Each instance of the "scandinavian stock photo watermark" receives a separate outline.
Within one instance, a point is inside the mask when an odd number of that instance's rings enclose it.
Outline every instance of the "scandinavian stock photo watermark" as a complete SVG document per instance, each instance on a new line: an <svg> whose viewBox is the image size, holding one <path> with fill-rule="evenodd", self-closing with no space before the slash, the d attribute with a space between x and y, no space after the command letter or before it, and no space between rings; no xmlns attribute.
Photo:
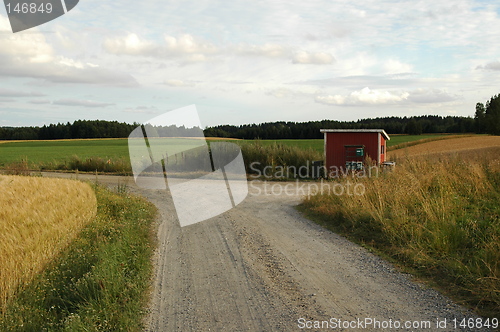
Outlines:
<svg viewBox="0 0 500 332"><path fill-rule="evenodd" d="M298 166L279 166L263 165L258 162L252 162L249 166L250 172L249 177L250 195L283 196L297 196L304 197L317 194L324 194L340 196L344 195L351 196L363 196L366 192L365 184L358 180L365 178L376 177L379 175L379 166L367 166L360 170L351 170L347 168L334 166L327 168L323 165L319 166L314 166L314 162L308 161L304 165Z"/></svg>
<svg viewBox="0 0 500 332"><path fill-rule="evenodd" d="M499 318L483 318L479 317L461 318L436 318L432 320L409 320L387 319L379 319L372 317L349 319L342 319L333 317L327 320L309 320L305 318L299 318L297 321L297 327L302 330L367 330L371 331L376 330L409 330L413 331L424 330L429 330L434 331L445 330L482 329L497 329L499 326Z"/></svg>

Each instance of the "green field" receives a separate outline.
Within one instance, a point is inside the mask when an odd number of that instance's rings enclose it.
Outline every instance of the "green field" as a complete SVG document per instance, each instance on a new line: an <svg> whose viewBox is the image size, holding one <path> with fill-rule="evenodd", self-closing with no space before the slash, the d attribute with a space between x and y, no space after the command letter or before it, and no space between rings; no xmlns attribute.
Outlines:
<svg viewBox="0 0 500 332"><path fill-rule="evenodd" d="M101 140L93 140L43 141L9 142L0 144L0 167L4 167L11 163L26 160L31 165L42 165L63 163L68 162L72 156L77 156L83 159L94 157L100 157L106 159L111 159L128 158L128 153L127 140L121 139L105 139Z"/></svg>
<svg viewBox="0 0 500 332"><path fill-rule="evenodd" d="M85 140L81 140L28 141L22 142L0 142L0 168L5 168L14 163L25 161L30 168L57 169L71 169L72 160L78 159L83 161L91 158L98 159L103 163L118 162L123 165L129 165L128 139L103 139ZM309 139L299 140L291 139L289 140L234 140L230 141L240 145L253 144L259 144L265 147L269 147L277 143L287 147L295 147L301 150L312 150L319 153L323 153L324 145L323 139ZM388 147L420 140L439 139L445 138L451 135L437 135L393 135L387 143Z"/></svg>

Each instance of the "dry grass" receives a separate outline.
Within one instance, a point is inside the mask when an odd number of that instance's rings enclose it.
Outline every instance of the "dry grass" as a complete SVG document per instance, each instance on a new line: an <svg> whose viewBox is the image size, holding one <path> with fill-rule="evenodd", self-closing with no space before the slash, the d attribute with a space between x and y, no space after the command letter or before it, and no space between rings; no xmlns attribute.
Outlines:
<svg viewBox="0 0 500 332"><path fill-rule="evenodd" d="M452 138L436 141L432 141L391 151L388 154L389 160L394 160L395 158L399 158L409 156L409 157L427 155L432 155L446 153L469 151L488 148L500 147L500 136L478 136L462 137L464 136L457 138Z"/></svg>
<svg viewBox="0 0 500 332"><path fill-rule="evenodd" d="M459 135L444 135L427 138L406 142L399 144L386 147L388 152L409 147L425 143L456 138L459 138L470 137L474 135L467 135L461 134ZM395 136L400 136L398 135L392 135ZM406 135L401 135L404 136Z"/></svg>
<svg viewBox="0 0 500 332"><path fill-rule="evenodd" d="M96 201L94 192L88 184L70 180L14 176L0 176L0 259L2 266L0 270L0 311L4 310L8 302L18 290L31 281L33 277L41 271L78 233L81 229L96 213Z"/></svg>
<svg viewBox="0 0 500 332"><path fill-rule="evenodd" d="M452 293L486 315L498 315L500 306L500 191L500 147L491 147L476 151L467 149L457 152L399 159L395 171L370 178L350 178L349 181L361 184L365 189L364 195L315 195L306 200L304 206L311 212L317 215L330 227L350 237L374 247L422 274L430 277L441 286L452 289ZM500 136L459 139L457 144L493 144ZM457 146L449 141L433 142L427 151L442 151L442 143L453 151Z"/></svg>

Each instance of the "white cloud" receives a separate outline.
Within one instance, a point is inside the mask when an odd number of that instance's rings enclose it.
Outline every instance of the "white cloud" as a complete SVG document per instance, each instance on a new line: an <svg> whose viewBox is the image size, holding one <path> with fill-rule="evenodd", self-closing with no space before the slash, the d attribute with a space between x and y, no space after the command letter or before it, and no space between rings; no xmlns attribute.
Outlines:
<svg viewBox="0 0 500 332"><path fill-rule="evenodd" d="M2 46L0 49L0 58L18 58L23 60L26 64L41 63L48 63L54 60L54 52L51 46L48 44L44 35L35 31L30 33L19 33L13 35L9 33L0 33L0 43ZM7 18L0 15L0 31L9 31L11 30L9 22Z"/></svg>
<svg viewBox="0 0 500 332"><path fill-rule="evenodd" d="M496 71L500 71L500 61L494 61L490 62L485 65L481 65L476 67L476 69L480 69Z"/></svg>
<svg viewBox="0 0 500 332"><path fill-rule="evenodd" d="M454 101L460 98L456 95L451 94L444 90L432 88L422 88L410 91L410 94L407 101L418 103L441 103Z"/></svg>
<svg viewBox="0 0 500 332"><path fill-rule="evenodd" d="M388 59L383 65L383 67L386 74L393 74L410 73L414 70L412 65L403 63L398 60L392 59Z"/></svg>
<svg viewBox="0 0 500 332"><path fill-rule="evenodd" d="M109 103L99 102L89 100L69 99L61 99L53 102L53 104L57 105L72 106L77 106L93 108L98 107L105 107L109 106L114 105L113 103Z"/></svg>
<svg viewBox="0 0 500 332"><path fill-rule="evenodd" d="M166 45L166 50L171 54L213 54L219 52L218 48L210 43L194 37L188 34L184 34L177 38L172 36L166 35L164 38Z"/></svg>
<svg viewBox="0 0 500 332"><path fill-rule="evenodd" d="M176 38L168 35L164 36L163 43L157 43L140 38L137 34L131 33L124 37L114 38L107 38L103 43L104 50L111 54L120 55L126 55L165 58L174 57L178 58L181 57L190 62L201 62L206 60L208 56L218 53L219 51L215 46L205 41L195 38L191 35L187 34L182 35Z"/></svg>
<svg viewBox="0 0 500 332"><path fill-rule="evenodd" d="M0 63L0 75L16 77L26 77L40 79L50 82L57 83L69 83L92 84L117 86L126 87L138 86L138 82L129 74L103 68L91 66L78 62L71 62L67 60L55 61L52 63L36 64L24 62L22 58L4 58Z"/></svg>
<svg viewBox="0 0 500 332"><path fill-rule="evenodd" d="M61 57L58 59L58 63L64 66L71 67L79 69L83 69L88 66L88 65L76 60L64 57ZM91 66L90 67L94 68L97 66Z"/></svg>
<svg viewBox="0 0 500 332"><path fill-rule="evenodd" d="M294 54L292 59L292 63L297 64L331 64L335 62L335 58L330 54L325 52L321 52L313 53L303 51L299 51Z"/></svg>
<svg viewBox="0 0 500 332"><path fill-rule="evenodd" d="M295 95L295 92L289 89L283 88L277 88L279 89L274 89L266 93L268 95L273 96L277 98L283 98Z"/></svg>
<svg viewBox="0 0 500 332"><path fill-rule="evenodd" d="M330 105L353 106L358 105L377 105L394 104L417 103L444 103L457 100L460 97L439 89L427 88L421 88L409 91L370 90L367 86L363 90L355 91L347 95L322 95L316 96L315 101L319 103Z"/></svg>
<svg viewBox="0 0 500 332"><path fill-rule="evenodd" d="M300 98L304 97L308 100L313 96L315 95L315 91L318 91L315 89L313 90L305 88L297 89L291 89L280 87L282 88L268 89L265 93L266 95L281 99L284 98L288 99L295 98Z"/></svg>
<svg viewBox="0 0 500 332"><path fill-rule="evenodd" d="M267 43L263 45L258 45L242 44L234 46L229 50L238 55L249 56L259 56L273 58L281 58L288 57L291 51L288 47L282 45L270 43Z"/></svg>
<svg viewBox="0 0 500 332"><path fill-rule="evenodd" d="M191 87L195 86L195 83L190 81L185 81L174 79L169 79L171 80L167 80L163 83L166 85L174 87Z"/></svg>
<svg viewBox="0 0 500 332"><path fill-rule="evenodd" d="M50 104L50 101L46 99L37 99L35 100L30 100L29 103L34 104L42 105L43 104Z"/></svg>
<svg viewBox="0 0 500 332"><path fill-rule="evenodd" d="M28 32L15 34L9 33L0 33L0 75L15 77L27 77L41 79L52 82L61 83L72 83L95 84L123 86L138 86L137 82L132 76L109 69L103 69L94 63L78 61L67 56L57 54L47 36L34 29ZM0 31L10 30L10 25L7 18L0 15Z"/></svg>
<svg viewBox="0 0 500 332"><path fill-rule="evenodd" d="M0 96L3 97L36 97L45 96L45 94L37 92L30 92L18 91L7 89L0 88Z"/></svg>
<svg viewBox="0 0 500 332"><path fill-rule="evenodd" d="M103 46L106 51L113 54L141 55L152 55L156 53L158 48L155 44L149 41L141 40L137 34L131 33L124 37L120 38L109 38L104 41Z"/></svg>
<svg viewBox="0 0 500 332"><path fill-rule="evenodd" d="M275 59L291 59L293 64L330 64L335 62L335 58L330 53L324 52L317 52L297 51L292 47L275 43L253 44L246 43L232 44L222 47L217 46L200 38L195 37L189 34L185 34L177 37L167 35L159 42L146 40L133 33L123 37L105 39L102 45L104 50L110 54L121 55L127 55L180 60L191 63L207 61L216 57L228 57L232 56L249 57L259 57Z"/></svg>
<svg viewBox="0 0 500 332"><path fill-rule="evenodd" d="M138 106L134 108L128 108L123 111L129 113L146 114L158 114L159 112L158 108L157 108L154 106L148 107L150 106Z"/></svg>
<svg viewBox="0 0 500 332"><path fill-rule="evenodd" d="M500 29L499 3L476 0L461 0L439 3L428 0L420 0L409 6L405 2L362 0L358 2L324 0L308 2L293 0L286 2L254 2L250 7L240 2L163 3L160 11L156 0L136 6L132 0L123 0L119 3L95 2L83 12L71 14L74 20L57 20L48 25L18 34L11 34L8 19L0 15L0 78L16 76L16 80L1 79L1 88L14 89L10 82L24 84L24 89L47 93L50 97L13 98L24 107L27 100L74 98L91 94L95 100L124 105L118 116L134 116L122 110L151 111L135 109L135 105L148 105L154 92L162 95L162 107L173 108L203 99L215 109L241 109L240 113L234 112L234 121L265 121L277 119L318 119L330 116L329 110L321 104L336 105L370 105L369 113L412 112L416 110L440 115L453 108L461 115L470 115L477 98L482 100L498 92L500 65L497 40ZM138 80L142 88L118 92L107 86L138 86ZM344 112L344 119L370 116L366 108L364 113ZM215 123L229 121L215 112L211 120ZM68 118L81 116L80 108L76 106L73 113L67 113ZM43 85L43 90L25 84L33 82ZM287 113L279 112L286 103ZM109 12L116 13L110 22ZM172 94L172 90L183 93Z"/></svg>
<svg viewBox="0 0 500 332"><path fill-rule="evenodd" d="M392 104L406 100L409 95L407 92L394 92L378 90L370 90L367 86L365 88L359 91L355 91L347 95L334 95L318 96L315 98L316 102L329 105L343 105L347 106L360 105L369 105Z"/></svg>

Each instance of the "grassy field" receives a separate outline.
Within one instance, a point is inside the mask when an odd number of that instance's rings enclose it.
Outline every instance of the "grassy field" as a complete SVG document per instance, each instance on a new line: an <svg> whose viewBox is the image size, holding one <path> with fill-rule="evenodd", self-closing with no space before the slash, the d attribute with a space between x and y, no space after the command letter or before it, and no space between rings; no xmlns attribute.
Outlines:
<svg viewBox="0 0 500 332"><path fill-rule="evenodd" d="M141 331L144 311L149 295L148 291L152 270L151 257L155 246L153 228L156 212L154 206L143 199L125 193L113 193L98 186L92 192L97 199L97 214L61 252L30 282L23 285L9 301L7 306L0 315L0 331L21 331L25 332L40 331ZM89 186L72 181L72 187ZM19 260L19 256L14 254L13 258ZM6 269L2 260L2 271ZM51 179L43 179L47 181L58 181Z"/></svg>
<svg viewBox="0 0 500 332"><path fill-rule="evenodd" d="M0 271L0 311L3 311L17 289L27 283L58 255L61 250L76 237L79 231L96 215L96 201L94 193L90 186L84 183L60 179L54 180L42 178L10 176L0 176L0 252L0 259L2 267Z"/></svg>
<svg viewBox="0 0 500 332"><path fill-rule="evenodd" d="M111 159L115 160L124 159L128 159L128 148L126 139L103 139L101 140L63 140L45 141L5 142L0 145L0 167L4 167L9 164L23 160L27 161L32 166L37 165L54 166L68 164L73 156L77 156L82 159L97 157L107 160Z"/></svg>
<svg viewBox="0 0 500 332"><path fill-rule="evenodd" d="M458 301L475 309L481 314L492 317L500 317L500 146L475 150L465 150L461 153L437 154L430 156L418 156L407 159L400 158L394 171L375 177L353 177L337 179L336 181L349 181L353 184L359 184L365 190L359 195L340 195L326 192L307 198L300 209L324 226L372 249L391 259L404 269L435 285ZM446 142L434 142L439 146Z"/></svg>
<svg viewBox="0 0 500 332"><path fill-rule="evenodd" d="M0 142L0 169L25 167L36 170L67 170L94 171L111 172L123 174L130 174L129 152L127 139L103 139L101 140L71 140L10 142L6 141ZM324 144L322 139L314 140L231 140L231 142L238 144L245 150L252 150L256 144L263 153L262 147L268 148L264 153L278 153L276 146L291 149L296 149L298 154L305 150L310 152L312 160L322 159ZM398 146L403 143L414 142L421 140L427 140L449 138L451 135L394 135L388 143L388 147ZM275 155L272 160L280 160L280 155Z"/></svg>

